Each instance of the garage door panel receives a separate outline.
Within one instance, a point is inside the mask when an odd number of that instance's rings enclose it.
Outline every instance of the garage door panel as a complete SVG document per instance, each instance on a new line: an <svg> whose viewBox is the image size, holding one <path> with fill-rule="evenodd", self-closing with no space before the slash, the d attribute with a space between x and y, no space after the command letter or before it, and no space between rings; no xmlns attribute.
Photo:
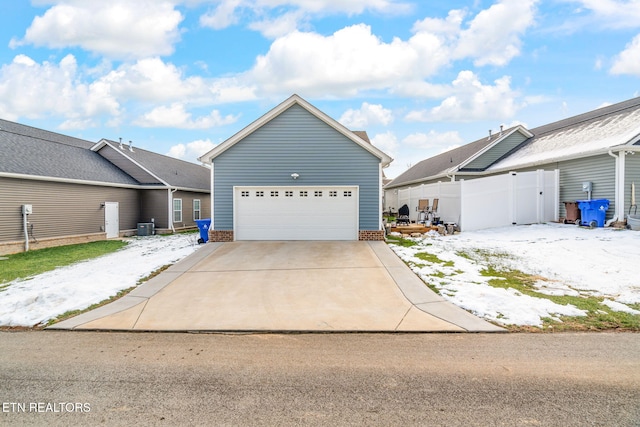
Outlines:
<svg viewBox="0 0 640 427"><path fill-rule="evenodd" d="M356 240L358 228L358 187L236 187L234 191L234 219L236 240Z"/></svg>

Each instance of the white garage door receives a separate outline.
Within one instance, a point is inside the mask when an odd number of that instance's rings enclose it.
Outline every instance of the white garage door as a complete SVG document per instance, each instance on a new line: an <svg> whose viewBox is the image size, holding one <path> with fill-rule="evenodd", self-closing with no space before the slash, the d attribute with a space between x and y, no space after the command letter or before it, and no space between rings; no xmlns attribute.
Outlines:
<svg viewBox="0 0 640 427"><path fill-rule="evenodd" d="M329 186L299 187L234 187L234 234L236 240L358 240L358 186Z"/></svg>

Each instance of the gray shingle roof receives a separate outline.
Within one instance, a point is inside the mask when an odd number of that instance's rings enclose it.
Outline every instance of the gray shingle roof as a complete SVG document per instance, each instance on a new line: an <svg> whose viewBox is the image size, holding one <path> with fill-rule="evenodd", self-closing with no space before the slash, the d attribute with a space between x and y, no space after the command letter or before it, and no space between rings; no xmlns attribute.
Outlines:
<svg viewBox="0 0 640 427"><path fill-rule="evenodd" d="M46 141L52 142L56 142L67 145L84 148L90 148L95 144L89 141L65 135L36 128L29 126L0 119L0 130Z"/></svg>
<svg viewBox="0 0 640 427"><path fill-rule="evenodd" d="M640 97L632 99L538 127L529 130L534 136L487 169L492 170L513 168L534 162L543 163L545 160L576 155L632 142L640 136ZM486 137L449 151L421 161L394 179L386 188L393 188L427 179L427 178L444 174L450 169L460 164L495 141L499 134L494 134L490 139Z"/></svg>
<svg viewBox="0 0 640 427"><path fill-rule="evenodd" d="M471 157L478 152L494 142L501 137L499 134L494 134L490 137L485 137L457 148L448 151L421 161L391 181L386 187L391 188L396 187L424 179L428 177L440 175L445 173L450 169L459 165Z"/></svg>
<svg viewBox="0 0 640 427"><path fill-rule="evenodd" d="M530 131L535 135L530 139L518 150L508 157L491 166L488 170L515 168L531 164L542 164L546 162L572 158L609 149L614 147L631 143L640 136L640 97L629 100L535 128Z"/></svg>
<svg viewBox="0 0 640 427"><path fill-rule="evenodd" d="M122 163L122 169L91 149L96 143L39 129L0 119L0 172L35 176L83 181L92 181L120 185L143 185L149 183L136 181L130 174L131 170L137 167L136 162L173 187L195 189L210 191L210 170L205 167L135 147L132 153L127 148L125 155L128 160ZM115 150L119 151L117 143L110 141Z"/></svg>
<svg viewBox="0 0 640 427"><path fill-rule="evenodd" d="M134 185L138 183L121 170L89 149L93 144L86 141L11 123L3 120L0 126L0 148L3 154L0 158L0 172L67 179Z"/></svg>
<svg viewBox="0 0 640 427"><path fill-rule="evenodd" d="M123 155L141 165L163 181L174 187L188 188L193 189L210 190L210 169L203 166L135 147L130 151L127 145L124 145L124 150L120 150ZM115 150L119 150L119 142L107 140ZM135 164L131 163L132 168L138 167Z"/></svg>

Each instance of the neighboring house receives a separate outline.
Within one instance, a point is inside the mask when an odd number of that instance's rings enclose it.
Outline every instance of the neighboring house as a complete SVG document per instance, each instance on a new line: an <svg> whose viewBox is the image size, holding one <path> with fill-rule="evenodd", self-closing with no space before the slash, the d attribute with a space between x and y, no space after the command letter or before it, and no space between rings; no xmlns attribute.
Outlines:
<svg viewBox="0 0 640 427"><path fill-rule="evenodd" d="M366 134L352 132L298 96L294 95L200 158L202 162L211 164L212 223L209 237L213 241L256 240L380 240L385 237L381 222L382 204L382 169L393 160L369 143Z"/></svg>
<svg viewBox="0 0 640 427"><path fill-rule="evenodd" d="M498 175L517 175L536 171L557 172L554 201L555 219L566 216L564 202L589 198L610 200L610 207L606 215L607 219L623 220L631 205L631 183L640 184L640 153L634 156L640 149L640 97L529 130L520 125L494 134L458 148L422 161L400 175L385 187L385 206L396 208L401 201L398 195L421 186L482 178ZM583 192L584 182L592 183L592 193ZM487 211L476 211L476 215L492 215L489 207ZM543 191L544 185L539 185L539 191ZM465 204L464 198L459 203Z"/></svg>
<svg viewBox="0 0 640 427"><path fill-rule="evenodd" d="M0 241L0 253L20 252L24 249L26 237L22 211L22 205L31 205L32 213L28 215L27 233L31 249L136 234L138 223L155 223L156 230L170 231L194 227L194 219L210 217L209 170L205 167L114 142L106 140L95 143L7 121L0 119Z"/></svg>

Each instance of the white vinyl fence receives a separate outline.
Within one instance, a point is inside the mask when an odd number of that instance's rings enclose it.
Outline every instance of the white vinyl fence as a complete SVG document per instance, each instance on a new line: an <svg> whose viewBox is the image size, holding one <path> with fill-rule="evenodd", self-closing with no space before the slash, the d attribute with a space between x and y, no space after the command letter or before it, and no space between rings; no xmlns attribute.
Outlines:
<svg viewBox="0 0 640 427"><path fill-rule="evenodd" d="M404 189L386 191L385 202L387 208L391 207L395 210L407 203L410 209L410 219L415 222L418 217L418 204L420 199L428 199L431 206L435 198L439 199L438 213L441 221L457 223L463 231L469 231L520 224L540 223L557 220L559 216L559 190L558 171L538 171L505 174L481 178L422 185Z"/></svg>

